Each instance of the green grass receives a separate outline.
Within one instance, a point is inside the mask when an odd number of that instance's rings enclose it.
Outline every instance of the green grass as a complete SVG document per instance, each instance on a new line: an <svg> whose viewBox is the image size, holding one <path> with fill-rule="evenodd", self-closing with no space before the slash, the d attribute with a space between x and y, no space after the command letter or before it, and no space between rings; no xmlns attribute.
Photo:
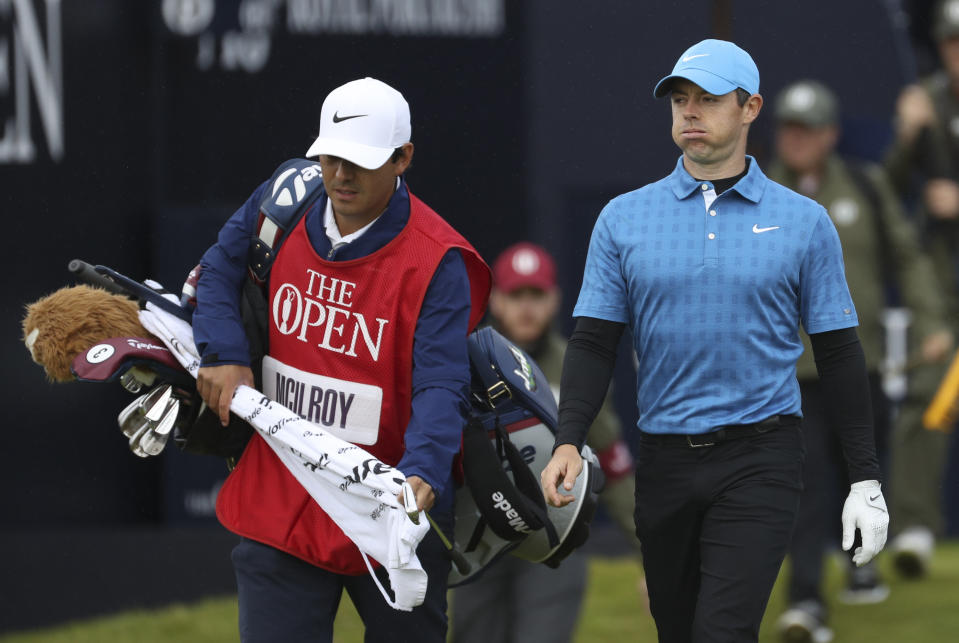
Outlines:
<svg viewBox="0 0 959 643"><path fill-rule="evenodd" d="M954 640L959 629L959 541L940 545L930 575L920 582L900 580L886 566L889 561L883 560L883 570L892 590L891 598L878 606L845 606L832 601L833 625L838 643L921 643ZM131 611L113 616L42 630L0 636L0 643L95 643L112 642L159 643L215 643L236 641L237 607L235 597L224 597L187 605L177 605L158 610ZM586 600L575 638L578 643L614 641L656 641L655 629L637 591L640 569L635 560L627 558L593 558L590 563L590 574ZM335 629L335 642L340 643L359 643L362 639L362 626L349 600L344 598ZM760 638L761 643L775 643L774 622L784 607L782 574L767 611ZM841 587L842 577L838 563L832 561L828 567L827 596L835 597Z"/></svg>
<svg viewBox="0 0 959 643"><path fill-rule="evenodd" d="M854 606L841 605L836 598L843 585L844 578L839 561L831 559L828 564L826 598L830 601L831 621L837 643L926 643L955 640L959 631L959 541L939 546L931 573L921 581L900 580L889 567L885 556L880 562L884 577L891 588L891 597L881 604ZM589 589L575 640L579 643L626 640L652 642L657 640L652 619L637 597L636 584L640 576L639 566L634 561L598 558L591 561ZM774 623L786 606L785 584L788 565L787 561L769 603L760 633L760 643L778 643Z"/></svg>

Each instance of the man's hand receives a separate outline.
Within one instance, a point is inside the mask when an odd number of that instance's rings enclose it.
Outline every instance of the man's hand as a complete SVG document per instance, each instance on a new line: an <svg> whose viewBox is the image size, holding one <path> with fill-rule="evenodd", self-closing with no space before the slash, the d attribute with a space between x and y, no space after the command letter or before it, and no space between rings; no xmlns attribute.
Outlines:
<svg viewBox="0 0 959 643"><path fill-rule="evenodd" d="M921 353L923 361L927 363L936 363L945 359L950 353L952 349L954 340L951 332L946 329L931 333L923 338L921 345Z"/></svg>
<svg viewBox="0 0 959 643"><path fill-rule="evenodd" d="M435 496L431 485L418 476L412 475L405 480L413 490L416 497L416 501L419 511L427 511L431 509L435 502ZM401 493L396 496L401 505L405 504Z"/></svg>
<svg viewBox="0 0 959 643"><path fill-rule="evenodd" d="M936 218L946 220L959 218L959 184L950 179L942 178L934 178L927 181L923 188L923 199L926 207L930 214Z"/></svg>
<svg viewBox="0 0 959 643"><path fill-rule="evenodd" d="M240 365L219 365L199 368L197 379L197 388L201 397L212 410L217 413L223 426L227 426L229 422L229 409L236 388L240 385L254 386L253 373L249 367Z"/></svg>
<svg viewBox="0 0 959 643"><path fill-rule="evenodd" d="M561 494L556 487L561 480L566 491L572 491L576 479L582 470L583 466L582 457L574 445L564 444L556 448L550 461L541 473L541 484L546 502L555 507L563 507L575 499L574 495Z"/></svg>
<svg viewBox="0 0 959 643"><path fill-rule="evenodd" d="M907 86L901 93L896 103L896 115L897 135L900 140L906 144L911 144L922 128L933 125L936 121L935 109L927 91L917 84Z"/></svg>
<svg viewBox="0 0 959 643"><path fill-rule="evenodd" d="M856 548L852 561L858 566L864 565L882 550L887 540L889 517L885 501L880 489L880 483L874 479L853 483L844 505L842 513L842 525L843 529L842 548L847 552L853 545L856 528L860 530L863 546Z"/></svg>

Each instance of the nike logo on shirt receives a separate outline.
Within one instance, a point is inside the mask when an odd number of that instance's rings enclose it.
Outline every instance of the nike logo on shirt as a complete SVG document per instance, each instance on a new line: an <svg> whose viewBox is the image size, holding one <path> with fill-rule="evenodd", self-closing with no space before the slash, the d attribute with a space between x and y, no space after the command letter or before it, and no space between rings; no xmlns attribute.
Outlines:
<svg viewBox="0 0 959 643"><path fill-rule="evenodd" d="M779 229L781 226L775 226L759 228L758 224L754 224L753 229L752 227L752 232L758 234L770 231Z"/></svg>

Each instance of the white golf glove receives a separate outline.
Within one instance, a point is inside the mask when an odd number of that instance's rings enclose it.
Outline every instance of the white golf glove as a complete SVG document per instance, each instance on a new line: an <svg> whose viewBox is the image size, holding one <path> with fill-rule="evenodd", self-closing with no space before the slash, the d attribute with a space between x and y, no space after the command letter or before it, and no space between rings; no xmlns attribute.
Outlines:
<svg viewBox="0 0 959 643"><path fill-rule="evenodd" d="M874 479L853 483L842 510L842 525L843 529L842 548L847 552L853 545L856 529L861 530L862 546L856 548L852 560L858 567L866 564L884 548L887 538L889 515L879 482Z"/></svg>

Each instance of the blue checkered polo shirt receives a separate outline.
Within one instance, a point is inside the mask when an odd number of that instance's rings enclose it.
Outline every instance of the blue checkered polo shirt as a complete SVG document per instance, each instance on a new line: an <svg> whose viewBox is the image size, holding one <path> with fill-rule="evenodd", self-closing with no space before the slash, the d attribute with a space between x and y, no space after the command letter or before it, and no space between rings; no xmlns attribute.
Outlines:
<svg viewBox="0 0 959 643"><path fill-rule="evenodd" d="M858 320L845 280L842 252L837 233L824 207L768 179L750 156L749 172L731 188L718 197L710 182L697 181L684 168L681 156L673 172L662 180L612 199L600 214L592 233L581 292L573 314L629 324L639 362L637 389L640 429L652 433L704 433L723 425L753 423L777 414L800 415L801 404L794 366L803 349L799 334L800 323L810 334L857 326Z"/></svg>

